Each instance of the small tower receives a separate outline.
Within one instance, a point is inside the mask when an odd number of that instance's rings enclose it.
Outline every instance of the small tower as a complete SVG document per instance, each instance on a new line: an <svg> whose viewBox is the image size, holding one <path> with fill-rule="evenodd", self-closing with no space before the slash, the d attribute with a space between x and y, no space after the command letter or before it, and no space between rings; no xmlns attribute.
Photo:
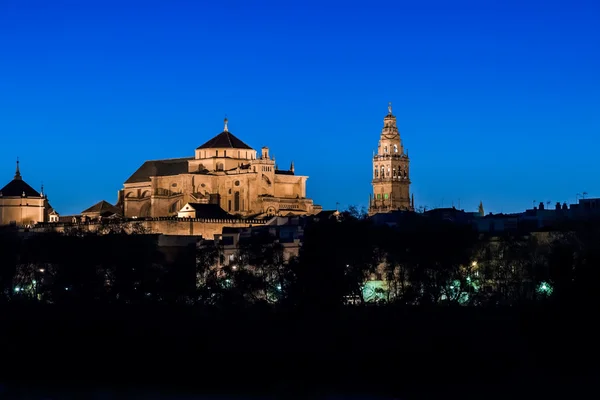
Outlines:
<svg viewBox="0 0 600 400"><path fill-rule="evenodd" d="M388 105L388 113L384 118L384 125L381 132L377 152L373 157L373 177L372 181L373 195L369 209L369 215L399 210L414 211L414 198L411 198L410 191L409 157L405 150L397 127L396 118L392 113L391 101Z"/></svg>
<svg viewBox="0 0 600 400"><path fill-rule="evenodd" d="M290 171L293 173L295 172L294 163L292 160L290 167Z"/></svg>
<svg viewBox="0 0 600 400"><path fill-rule="evenodd" d="M478 212L481 217L485 216L484 209L482 201L481 200L478 208Z"/></svg>

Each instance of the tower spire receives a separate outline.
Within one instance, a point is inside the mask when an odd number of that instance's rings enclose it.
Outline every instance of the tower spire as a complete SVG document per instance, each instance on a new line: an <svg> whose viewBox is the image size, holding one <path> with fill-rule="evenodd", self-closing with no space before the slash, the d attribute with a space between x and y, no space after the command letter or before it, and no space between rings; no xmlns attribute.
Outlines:
<svg viewBox="0 0 600 400"><path fill-rule="evenodd" d="M19 180L23 179L21 177L19 165L19 159L17 156L16 167L16 172L14 178L15 180Z"/></svg>
<svg viewBox="0 0 600 400"><path fill-rule="evenodd" d="M228 121L227 117L225 117L224 122L224 132L228 132Z"/></svg>

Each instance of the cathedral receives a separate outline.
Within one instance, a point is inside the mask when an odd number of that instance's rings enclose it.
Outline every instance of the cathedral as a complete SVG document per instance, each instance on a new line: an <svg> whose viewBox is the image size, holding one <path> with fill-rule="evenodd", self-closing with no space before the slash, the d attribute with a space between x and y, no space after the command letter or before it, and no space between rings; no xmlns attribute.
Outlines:
<svg viewBox="0 0 600 400"><path fill-rule="evenodd" d="M414 195L411 200L410 192L409 157L403 146L400 136L395 117L392 113L391 102L388 107L388 113L384 118L384 124L380 136L377 152L373 157L373 177L372 182L373 192L370 196L369 209L369 215L380 213L385 213L398 210L414 211Z"/></svg>
<svg viewBox="0 0 600 400"><path fill-rule="evenodd" d="M160 217L177 216L184 206L190 204L217 204L228 213L245 218L259 218L271 216L308 215L321 211L321 207L313 204L311 199L306 198L306 182L309 177L296 174L293 162L287 170L279 170L274 157L269 156L269 148L263 147L260 153L231 133L228 128L228 120L225 118L223 131L197 148L192 157L147 161L125 181L123 189L120 193L119 205L122 205L124 216L129 218Z"/></svg>
<svg viewBox="0 0 600 400"><path fill-rule="evenodd" d="M39 193L23 180L20 171L19 162L17 159L15 177L0 190L0 225L32 226L38 223L48 221L49 212L51 212L51 208L46 197L43 192L43 187Z"/></svg>

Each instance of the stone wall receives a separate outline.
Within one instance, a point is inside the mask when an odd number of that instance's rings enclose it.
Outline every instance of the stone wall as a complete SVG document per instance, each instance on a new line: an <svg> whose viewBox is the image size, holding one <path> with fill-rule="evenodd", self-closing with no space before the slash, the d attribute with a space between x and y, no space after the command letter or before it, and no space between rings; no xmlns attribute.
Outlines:
<svg viewBox="0 0 600 400"><path fill-rule="evenodd" d="M18 225L32 225L39 222L43 222L46 220L47 206L47 202L45 198L9 197L0 197L0 225L7 225L15 222Z"/></svg>
<svg viewBox="0 0 600 400"><path fill-rule="evenodd" d="M101 231L108 231L112 228L122 228L127 231L140 231L150 233L168 235L200 236L204 239L213 240L216 234L221 234L224 227L242 228L266 224L267 220L252 220L232 219L228 220L214 219L170 218L164 217L162 218L133 219L116 223L108 223L94 222L74 224L56 223L45 223L36 225L31 231L37 232L52 231L61 232L72 229L80 229L84 231L94 232Z"/></svg>

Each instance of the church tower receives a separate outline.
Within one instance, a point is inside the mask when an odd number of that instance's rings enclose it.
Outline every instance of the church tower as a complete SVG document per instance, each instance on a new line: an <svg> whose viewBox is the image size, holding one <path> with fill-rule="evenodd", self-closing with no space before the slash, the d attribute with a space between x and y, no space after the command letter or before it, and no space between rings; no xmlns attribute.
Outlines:
<svg viewBox="0 0 600 400"><path fill-rule="evenodd" d="M388 113L384 119L384 125L382 129L378 146L377 154L373 156L373 192L370 198L369 214L383 213L398 210L414 211L414 201L410 198L409 158L403 146L397 126L395 117L392 113L392 106L389 102Z"/></svg>

